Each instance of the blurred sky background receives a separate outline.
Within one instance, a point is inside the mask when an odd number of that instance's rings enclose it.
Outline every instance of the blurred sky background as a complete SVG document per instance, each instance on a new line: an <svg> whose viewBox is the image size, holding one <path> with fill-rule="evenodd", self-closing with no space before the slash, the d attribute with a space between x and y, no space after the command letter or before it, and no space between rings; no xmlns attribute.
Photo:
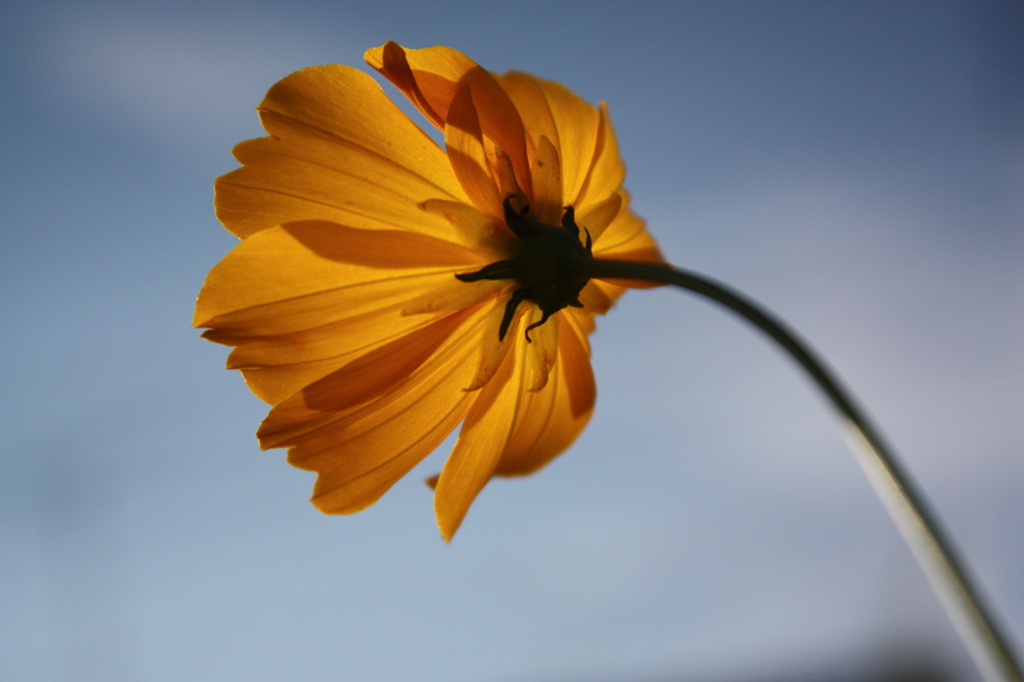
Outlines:
<svg viewBox="0 0 1024 682"><path fill-rule="evenodd" d="M0 4L0 672L2 681L518 681L880 679L915 666L928 679L975 680L965 653L837 430L831 411L790 361L733 316L685 293L662 290L627 293L592 338L599 395L593 422L571 450L532 478L494 481L479 497L451 546L439 539L425 478L441 468L447 444L369 510L352 517L322 517L307 501L315 475L288 467L282 451L260 452L253 434L266 408L224 364L228 349L201 340L188 323L204 274L236 243L212 214L212 181L235 167L230 148L261 133L254 107L274 81L304 66L340 62L364 69L362 51L391 39L410 47L449 44L492 70L523 69L563 83L592 102L607 100L629 171L626 184L670 261L726 281L757 298L798 328L837 368L895 445L946 523L1020 652L1024 625L1024 3L728 3L16 2Z"/></svg>

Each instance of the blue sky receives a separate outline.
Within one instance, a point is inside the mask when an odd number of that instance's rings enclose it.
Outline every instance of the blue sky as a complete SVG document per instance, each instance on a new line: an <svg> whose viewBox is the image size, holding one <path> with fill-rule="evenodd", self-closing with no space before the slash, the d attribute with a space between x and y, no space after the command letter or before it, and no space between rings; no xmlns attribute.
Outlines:
<svg viewBox="0 0 1024 682"><path fill-rule="evenodd" d="M266 409L224 365L226 349L200 340L188 322L204 274L235 243L212 215L212 180L235 167L232 144L261 134L254 108L274 81L303 66L336 62L363 68L362 51L391 39L411 47L449 44L492 70L522 69L562 82L592 102L607 101L618 133L634 204L673 263L722 279L759 299L800 330L837 368L899 451L955 537L1019 650L1024 634L1024 198L1024 13L1018 3L938 3L94 3L4 3L0 12L0 386L0 678L14 680L487 680L746 680L873 675L906 659L937 666L955 679L974 679L964 652L840 437L829 409L786 358L730 315L686 294L663 290L629 293L604 320L592 340L599 393L596 417L572 449L536 476L488 485L450 547L439 539L424 478L440 469L446 445L369 510L353 517L323 517L306 502L314 475L288 467L281 451L259 452L253 433Z"/></svg>

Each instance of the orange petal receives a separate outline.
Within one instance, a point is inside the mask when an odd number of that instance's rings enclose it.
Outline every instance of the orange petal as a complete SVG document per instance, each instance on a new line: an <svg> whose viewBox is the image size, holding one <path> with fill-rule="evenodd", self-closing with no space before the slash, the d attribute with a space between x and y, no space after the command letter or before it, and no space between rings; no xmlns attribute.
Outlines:
<svg viewBox="0 0 1024 682"><path fill-rule="evenodd" d="M605 103L599 106L600 122L593 162L588 170L586 179L575 204L581 213L586 212L590 206L602 201L612 192L620 192L625 176L625 167L620 157L618 144Z"/></svg>
<svg viewBox="0 0 1024 682"><path fill-rule="evenodd" d="M402 315L419 315L427 313L440 313L456 311L472 307L488 299L496 297L508 286L505 282L494 280L480 280L473 282L464 282L451 275L438 285L427 289L420 294L410 299L401 310Z"/></svg>
<svg viewBox="0 0 1024 682"><path fill-rule="evenodd" d="M236 346L227 359L228 369L242 369L312 362L345 354L374 345L376 341L395 338L429 322L428 317L411 320L400 315L399 303L366 313L341 317L323 325L280 334L262 333L257 320L247 329L216 328L205 331L203 337L215 342ZM346 302L340 299L339 306L344 307Z"/></svg>
<svg viewBox="0 0 1024 682"><path fill-rule="evenodd" d="M271 336L254 336L231 341L237 345L228 358L228 368L241 370L251 390L260 398L273 405L351 361L432 322L434 317L407 318L400 315L393 308L391 313L370 314L290 334Z"/></svg>
<svg viewBox="0 0 1024 682"><path fill-rule="evenodd" d="M481 335L478 341L479 347L479 356L477 371L472 381L463 389L468 392L476 391L489 382L502 364L509 350L514 344L519 333L518 328L520 319L529 308L528 304L521 303L518 307L504 337L499 339L500 328L504 315L505 307L513 292L511 288L505 291L491 306L489 315L486 317Z"/></svg>
<svg viewBox="0 0 1024 682"><path fill-rule="evenodd" d="M550 108L537 78L529 74L512 71L497 77L500 84L513 101L522 119L531 147L535 149L541 137L547 137L556 148L560 146L558 129L552 116Z"/></svg>
<svg viewBox="0 0 1024 682"><path fill-rule="evenodd" d="M480 261L465 266L479 256L459 246L420 235L387 231L364 231L324 222L305 222L263 230L240 243L210 272L197 300L194 325L211 327L202 336L217 342L238 347L229 358L229 366L241 369L254 393L273 404L364 353L431 320L403 317L400 312L419 292L428 291L455 280L454 273L479 267Z"/></svg>
<svg viewBox="0 0 1024 682"><path fill-rule="evenodd" d="M621 260L659 263L664 261L656 242L646 229L645 222L629 210L624 208L594 243L593 250L595 257ZM636 288L648 288L660 285L640 280L598 280L598 284L614 301L622 291L623 287Z"/></svg>
<svg viewBox="0 0 1024 682"><path fill-rule="evenodd" d="M404 385L357 409L342 414L317 430L300 437L289 453L289 462L298 467L319 472L312 501L317 508L326 513L354 513L372 504L392 485L439 445L465 415L472 397L458 389L469 377L473 365L466 360L474 348L468 333L478 333L478 316L466 323L451 341L424 363Z"/></svg>
<svg viewBox="0 0 1024 682"><path fill-rule="evenodd" d="M197 300L193 325L231 329L256 328L262 334L285 333L315 326L383 307L390 297L411 298L409 280L470 269L482 263L480 255L463 247L439 239L396 231L358 230L323 221L308 221L265 230L239 244L210 272ZM272 324L260 329L261 317L273 317L274 312L304 318L279 325ZM353 304L338 310L333 318L317 317L351 294ZM333 293L338 296L328 296L327 306L318 306L318 295ZM272 311L274 305L285 310Z"/></svg>
<svg viewBox="0 0 1024 682"><path fill-rule="evenodd" d="M461 311L440 318L429 324L408 333L363 355L302 390L302 411L339 412L371 400L395 388L403 382L447 341L468 315L468 311ZM286 419L287 406L283 405L276 413Z"/></svg>
<svg viewBox="0 0 1024 682"><path fill-rule="evenodd" d="M463 54L450 48L438 46L420 49L405 49L390 41L383 46L368 50L364 56L368 64L379 71L400 89L433 124L444 131L450 115L450 108L462 84L469 85L478 110L481 128L484 135L493 140L508 154L523 187L530 187L525 131L517 109L508 95L491 74Z"/></svg>
<svg viewBox="0 0 1024 682"><path fill-rule="evenodd" d="M452 232L452 241L466 245L481 253L487 253L495 260L508 258L517 247L518 240L504 221L487 215L468 203L439 200L428 200L421 205L424 211L431 214L443 216L450 224Z"/></svg>
<svg viewBox="0 0 1024 682"><path fill-rule="evenodd" d="M597 142L600 119L598 111L590 104L558 83L537 79L549 106L558 131L563 189L563 199L566 205L577 205L580 191L590 170Z"/></svg>
<svg viewBox="0 0 1024 682"><path fill-rule="evenodd" d="M599 280L593 279L587 284L597 288L613 305L628 287L629 282Z"/></svg>
<svg viewBox="0 0 1024 682"><path fill-rule="evenodd" d="M259 108L262 124L273 137L243 142L234 150L243 167L217 180L215 203L218 215L228 230L241 237L280 223L306 219L331 220L366 229L389 225L433 235L445 229L442 223L424 219L416 207L428 198L463 200L467 199L446 161L444 152L394 105L368 75L345 66L326 66L301 70L272 86Z"/></svg>
<svg viewBox="0 0 1024 682"><path fill-rule="evenodd" d="M469 400L444 398L434 395L416 410L415 415L403 414L404 418L389 425L383 438L387 444L386 449L368 448L361 443L346 443L331 453L338 466L320 471L315 484L311 501L319 511L329 514L352 514L371 506L393 485L440 445L463 418ZM409 421L413 421L423 430L404 430ZM400 430L397 435L391 435L391 428ZM289 458L290 463L297 461ZM379 430L372 435L379 435Z"/></svg>
<svg viewBox="0 0 1024 682"><path fill-rule="evenodd" d="M646 233L645 221L626 207L629 199L629 192L622 191L623 207L608 225L594 241L593 250L595 255L602 255L631 250L635 240L639 240L635 244L645 246L654 242Z"/></svg>
<svg viewBox="0 0 1024 682"><path fill-rule="evenodd" d="M524 360L528 366L527 386L530 392L536 392L542 390L547 383L558 356L558 324L555 319L551 319L530 331L531 342L528 344ZM537 306L532 306L530 311L524 322L531 324L541 321L542 312Z"/></svg>
<svg viewBox="0 0 1024 682"><path fill-rule="evenodd" d="M468 86L463 86L452 101L445 126L445 139L451 166L467 194L475 205L486 214L495 219L501 219L503 215L502 202L503 198L500 194L491 172L484 145L482 133L472 97L471 90Z"/></svg>
<svg viewBox="0 0 1024 682"><path fill-rule="evenodd" d="M421 49L406 49L389 40L385 45L367 50L364 54L365 61L399 88L435 126L443 130L449 106L457 91L463 75L478 66L473 60L460 52L443 46Z"/></svg>
<svg viewBox="0 0 1024 682"><path fill-rule="evenodd" d="M560 358L552 371L547 385L539 392L529 393L524 397L515 429L497 468L494 474L506 476L525 475L533 472L542 467L572 444L588 422L593 410L588 410L574 417L564 363ZM566 328L568 322L558 315L556 324L567 333L574 333Z"/></svg>
<svg viewBox="0 0 1024 682"><path fill-rule="evenodd" d="M580 228L585 228L590 235L592 240L596 243L607 228L618 215L624 203L622 195L617 192L612 192L602 201L589 204L587 208L578 213L576 221Z"/></svg>
<svg viewBox="0 0 1024 682"><path fill-rule="evenodd" d="M510 73L501 77L501 81L519 110L535 149L539 148L540 136L545 136L556 145L561 162L562 190L561 205L573 205L578 209L586 207L581 201L584 197L581 193L592 165L598 144L601 125L601 117L598 110L574 93L559 84L522 73ZM608 195L606 191L600 199Z"/></svg>
<svg viewBox="0 0 1024 682"><path fill-rule="evenodd" d="M533 202L531 206L541 223L549 225L559 225L564 208L563 199L561 169L558 151L549 139L542 135L538 141L532 165L533 187Z"/></svg>
<svg viewBox="0 0 1024 682"><path fill-rule="evenodd" d="M579 296L579 300L583 305L583 310L592 314L602 314L606 313L613 303L613 299L608 296L599 285L597 281L592 280L584 287Z"/></svg>
<svg viewBox="0 0 1024 682"><path fill-rule="evenodd" d="M442 384L451 390L444 400L451 402L462 400L464 383L450 384L448 378L441 379L443 373L456 375L464 382L469 380L474 370L472 359L487 310L483 308L459 316L464 321L436 351L404 380L391 386L377 398L340 409L331 409L328 404L306 398L315 394L329 394L320 386L307 387L275 406L261 425L257 434L263 449L286 446L299 448L294 457L301 457L312 468L318 470L323 467L319 453L330 451L337 446L378 427L413 407L416 402L433 391L435 385ZM459 365L455 368L453 358L457 358Z"/></svg>
<svg viewBox="0 0 1024 682"><path fill-rule="evenodd" d="M410 298L410 293L437 286L453 275L454 269L440 269L434 272L405 275L389 272L361 273L355 266L342 273L357 281L360 274L364 275L361 281L350 282L339 277L335 286L324 283L321 289L289 297L269 286L261 290L255 284L248 290L242 290L226 278L209 278L197 304L198 313L194 319L194 325L212 327L201 335L214 342L236 346L258 338L291 334L342 321L361 322L366 316L400 311ZM224 310L222 314L210 315L216 310ZM282 297L273 300L274 294Z"/></svg>
<svg viewBox="0 0 1024 682"><path fill-rule="evenodd" d="M331 373L350 359L356 353L347 353L342 355L311 362L239 368L249 389L262 400L272 406L276 405L291 396L304 387Z"/></svg>
<svg viewBox="0 0 1024 682"><path fill-rule="evenodd" d="M570 412L574 419L590 412L594 405L596 397L596 384L589 358L590 350L586 332L578 323L579 315L564 315L559 318L568 323L560 325L559 342L559 357L563 365L562 369L567 387Z"/></svg>
<svg viewBox="0 0 1024 682"><path fill-rule="evenodd" d="M451 540L475 497L491 477L510 438L524 390L525 363L516 360L525 350L525 338L517 335L514 349L507 354L499 370L488 384L480 390L468 411L457 442L440 475L435 494L435 511L440 531L447 542Z"/></svg>
<svg viewBox="0 0 1024 682"><path fill-rule="evenodd" d="M464 55L449 48L439 48L437 52L444 51L451 61L447 78L443 77L433 78L425 76L422 85L418 83L408 62L404 48L389 40L385 45L367 50L364 54L364 60L387 78L406 95L426 118L437 127L443 130L448 105L457 89L452 84L458 82L462 73L476 66L474 62Z"/></svg>

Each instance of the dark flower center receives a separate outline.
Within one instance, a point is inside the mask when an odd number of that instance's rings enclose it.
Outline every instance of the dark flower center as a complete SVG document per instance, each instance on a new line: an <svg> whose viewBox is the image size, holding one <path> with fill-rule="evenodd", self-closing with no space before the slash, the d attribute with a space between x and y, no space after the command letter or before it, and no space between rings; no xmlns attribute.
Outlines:
<svg viewBox="0 0 1024 682"><path fill-rule="evenodd" d="M525 332L528 342L530 330L543 324L551 315L568 306L583 307L577 297L589 279L579 274L576 264L582 259L592 258L592 242L589 232L584 229L586 236L585 244L580 242L580 230L575 221L573 206L565 207L560 226L544 225L527 204L517 211L512 204L512 197L507 197L503 204L506 222L510 228L521 240L520 250L513 258L493 263L476 272L456 275L460 281L515 279L518 284L507 304L499 331L499 340L503 339L513 319L518 305L525 300L533 302L542 311L542 320L528 326Z"/></svg>

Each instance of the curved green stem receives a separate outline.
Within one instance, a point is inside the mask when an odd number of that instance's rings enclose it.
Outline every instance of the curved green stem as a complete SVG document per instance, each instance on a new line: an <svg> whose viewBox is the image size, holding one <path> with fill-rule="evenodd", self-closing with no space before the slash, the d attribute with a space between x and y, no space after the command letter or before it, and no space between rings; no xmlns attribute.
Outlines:
<svg viewBox="0 0 1024 682"><path fill-rule="evenodd" d="M848 443L942 603L984 679L990 682L1022 682L1021 670L1006 640L985 608L950 540L901 465L849 393L806 342L770 313L743 295L700 275L659 264L615 261L589 258L576 260L572 266L575 275L582 278L633 280L674 285L710 298L735 312L776 341L806 370L843 417Z"/></svg>

